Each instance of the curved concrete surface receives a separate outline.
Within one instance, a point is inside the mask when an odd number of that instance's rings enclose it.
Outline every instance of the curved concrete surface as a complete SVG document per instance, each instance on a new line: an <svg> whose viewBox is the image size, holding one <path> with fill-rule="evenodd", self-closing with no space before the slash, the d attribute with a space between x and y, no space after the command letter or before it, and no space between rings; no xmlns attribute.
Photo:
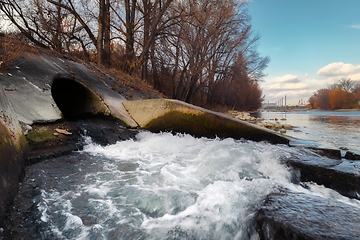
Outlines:
<svg viewBox="0 0 360 240"><path fill-rule="evenodd" d="M2 87L0 85L0 194L0 227L5 217L7 206L10 204L17 191L19 186L19 182L23 175L26 161L27 151L27 146L25 138L23 134L17 118L8 100Z"/></svg>
<svg viewBox="0 0 360 240"><path fill-rule="evenodd" d="M110 111L98 94L89 88L84 84L77 81L72 75L66 74L59 74L54 77L51 87L52 97L66 119L74 119L88 116L99 115L110 115Z"/></svg>
<svg viewBox="0 0 360 240"><path fill-rule="evenodd" d="M172 131L186 133L196 136L215 137L219 137L223 138L230 137L237 139L245 138L244 139L259 141L266 141L276 143L289 144L289 139L267 129L230 117L226 115L189 104L181 101L170 99L151 99L147 100L140 100L123 102L123 104L127 110L140 127L154 131Z"/></svg>
<svg viewBox="0 0 360 240"><path fill-rule="evenodd" d="M137 127L136 123L132 119L124 108L121 102L126 101L125 97L118 93L112 86L117 84L115 80L95 69L90 69L83 64L66 59L45 54L39 55L29 53L25 53L23 57L19 58L13 67L9 68L6 72L0 74L1 79L0 84L5 88L5 93L14 109L19 121L30 125L34 123L43 122L53 122L62 118L61 110L65 111L64 115L72 117L86 113L98 112L109 113L113 116L123 121L128 125L132 127ZM80 97L84 95L87 99L84 102ZM55 91L51 91L53 83L55 86ZM51 95L55 93L56 103ZM85 110L81 108L85 106Z"/></svg>

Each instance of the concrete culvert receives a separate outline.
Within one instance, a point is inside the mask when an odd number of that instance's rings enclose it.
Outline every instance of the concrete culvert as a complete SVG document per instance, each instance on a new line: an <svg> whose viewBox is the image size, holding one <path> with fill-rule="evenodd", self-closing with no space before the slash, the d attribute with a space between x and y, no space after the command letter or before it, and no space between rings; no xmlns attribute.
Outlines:
<svg viewBox="0 0 360 240"><path fill-rule="evenodd" d="M75 79L72 75L64 74L60 74L55 76L52 83L51 90L52 96L55 102L62 113L65 119L74 119L94 116L97 115L109 115L110 112L107 107L104 103L102 99L94 91L84 84Z"/></svg>

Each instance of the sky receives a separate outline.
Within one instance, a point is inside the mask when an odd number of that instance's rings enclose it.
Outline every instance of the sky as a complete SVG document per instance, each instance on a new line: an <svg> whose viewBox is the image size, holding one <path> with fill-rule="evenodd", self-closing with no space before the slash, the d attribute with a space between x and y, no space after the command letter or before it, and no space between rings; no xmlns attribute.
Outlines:
<svg viewBox="0 0 360 240"><path fill-rule="evenodd" d="M251 17L253 30L261 36L258 48L259 54L270 57L270 63L264 71L267 75L261 85L265 99L265 103L278 101L286 96L287 104L298 104L301 99L307 103L309 98L316 90L328 87L343 78L349 78L355 81L360 81L360 0L250 0L249 5L249 13Z"/></svg>

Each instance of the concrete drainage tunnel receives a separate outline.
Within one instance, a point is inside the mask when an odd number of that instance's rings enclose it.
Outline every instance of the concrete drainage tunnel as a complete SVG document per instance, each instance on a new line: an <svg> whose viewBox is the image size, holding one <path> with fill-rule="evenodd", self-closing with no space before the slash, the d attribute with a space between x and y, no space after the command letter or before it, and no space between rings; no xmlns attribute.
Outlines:
<svg viewBox="0 0 360 240"><path fill-rule="evenodd" d="M54 77L51 87L51 93L54 100L63 115L63 118L71 120L88 117L92 117L98 115L108 115L109 111L103 101L98 94L97 94L87 86L76 79L71 75L66 75L60 74Z"/></svg>

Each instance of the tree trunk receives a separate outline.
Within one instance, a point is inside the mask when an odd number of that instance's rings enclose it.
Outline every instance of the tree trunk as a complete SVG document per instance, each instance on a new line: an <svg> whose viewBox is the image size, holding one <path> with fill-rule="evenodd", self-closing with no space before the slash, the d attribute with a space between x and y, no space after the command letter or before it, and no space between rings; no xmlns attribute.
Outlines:
<svg viewBox="0 0 360 240"><path fill-rule="evenodd" d="M135 40L135 18L136 0L125 0L126 20L126 30L125 57L126 65L125 70L129 75L133 75L134 66L133 66L135 58L135 52L134 48Z"/></svg>
<svg viewBox="0 0 360 240"><path fill-rule="evenodd" d="M99 5L98 27L97 49L98 53L98 64L101 65L105 66L107 68L111 67L110 66L110 4L109 0L100 0Z"/></svg>

